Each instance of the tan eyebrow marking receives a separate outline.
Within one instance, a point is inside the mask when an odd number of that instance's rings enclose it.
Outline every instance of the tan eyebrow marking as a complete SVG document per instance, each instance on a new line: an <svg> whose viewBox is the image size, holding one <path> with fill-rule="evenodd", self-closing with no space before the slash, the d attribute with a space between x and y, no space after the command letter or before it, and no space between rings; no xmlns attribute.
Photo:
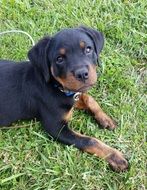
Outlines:
<svg viewBox="0 0 147 190"><path fill-rule="evenodd" d="M84 41L80 41L80 46L81 48L85 48L85 42Z"/></svg>
<svg viewBox="0 0 147 190"><path fill-rule="evenodd" d="M60 48L59 52L60 52L61 55L65 55L66 51L66 49L64 48Z"/></svg>

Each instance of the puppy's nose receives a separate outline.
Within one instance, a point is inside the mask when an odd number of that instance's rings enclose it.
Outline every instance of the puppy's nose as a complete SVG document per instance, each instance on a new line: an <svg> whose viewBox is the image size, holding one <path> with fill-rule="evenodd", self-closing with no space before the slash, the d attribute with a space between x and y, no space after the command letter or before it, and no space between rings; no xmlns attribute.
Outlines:
<svg viewBox="0 0 147 190"><path fill-rule="evenodd" d="M76 79L81 80L79 81L84 81L89 78L88 73L88 69L86 68L80 68L78 69L74 72Z"/></svg>

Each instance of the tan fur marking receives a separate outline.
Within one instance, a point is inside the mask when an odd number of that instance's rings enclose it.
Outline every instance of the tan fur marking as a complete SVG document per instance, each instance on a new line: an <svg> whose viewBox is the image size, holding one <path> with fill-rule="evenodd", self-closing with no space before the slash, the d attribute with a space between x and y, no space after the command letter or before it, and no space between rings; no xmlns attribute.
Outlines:
<svg viewBox="0 0 147 190"><path fill-rule="evenodd" d="M97 114L97 112L98 112L102 111L100 107L96 101L90 96L84 93L79 97L79 101L76 102L75 107L81 109L89 109L92 113Z"/></svg>
<svg viewBox="0 0 147 190"><path fill-rule="evenodd" d="M113 148L112 148L108 146L102 142L94 138L91 139L96 142L95 145L91 146L85 147L84 151L88 152L88 153L96 155L97 157L104 158L108 157L110 154L114 152Z"/></svg>
<svg viewBox="0 0 147 190"><path fill-rule="evenodd" d="M70 111L64 114L63 119L64 121L68 122L72 117L73 111L73 107Z"/></svg>
<svg viewBox="0 0 147 190"><path fill-rule="evenodd" d="M85 48L85 42L84 41L80 41L80 48L83 48L81 49Z"/></svg>
<svg viewBox="0 0 147 190"><path fill-rule="evenodd" d="M85 147L83 150L91 154L95 154L97 156L101 158L104 158L109 155L115 151L116 150L112 148L107 145L101 141L93 137L89 137L92 139L90 140L93 145ZM88 137L85 135L81 134L74 131L75 135L81 137Z"/></svg>
<svg viewBox="0 0 147 190"><path fill-rule="evenodd" d="M66 51L66 49L65 48L61 48L59 51L61 55L65 55Z"/></svg>

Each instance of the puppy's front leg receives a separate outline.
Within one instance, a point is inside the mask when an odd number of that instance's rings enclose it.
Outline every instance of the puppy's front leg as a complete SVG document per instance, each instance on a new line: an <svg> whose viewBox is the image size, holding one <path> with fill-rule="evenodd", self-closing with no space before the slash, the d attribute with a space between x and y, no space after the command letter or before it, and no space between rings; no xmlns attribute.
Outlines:
<svg viewBox="0 0 147 190"><path fill-rule="evenodd" d="M108 146L102 142L94 138L79 134L75 132L68 128L67 123L64 121L63 120L61 121L57 120L60 119L52 116L53 117L50 117L44 118L43 123L46 131L56 140L67 145L73 145L77 148L88 153L93 154L98 157L106 160L114 170L118 171L122 171L127 169L128 165L127 161L126 161L121 153L117 150ZM68 119L70 114L68 112L66 118L64 113L64 118Z"/></svg>
<svg viewBox="0 0 147 190"><path fill-rule="evenodd" d="M116 123L108 116L103 111L98 104L94 99L94 98L84 93L78 98L80 99L76 102L75 107L75 108L88 110L93 113L95 118L100 125L104 128L112 129L116 128Z"/></svg>

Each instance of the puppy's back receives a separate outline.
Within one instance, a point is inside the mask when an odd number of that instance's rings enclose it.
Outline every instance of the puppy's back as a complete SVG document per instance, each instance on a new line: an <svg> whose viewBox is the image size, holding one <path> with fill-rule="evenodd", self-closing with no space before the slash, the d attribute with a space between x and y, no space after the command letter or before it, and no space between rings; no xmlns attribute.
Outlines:
<svg viewBox="0 0 147 190"><path fill-rule="evenodd" d="M22 92L23 79L29 66L29 63L25 62L17 63L12 61L2 60L4 61L0 61L0 126L3 126L8 125L12 122L20 118L21 115L23 118L22 110L23 112L23 102L22 102L24 94Z"/></svg>

